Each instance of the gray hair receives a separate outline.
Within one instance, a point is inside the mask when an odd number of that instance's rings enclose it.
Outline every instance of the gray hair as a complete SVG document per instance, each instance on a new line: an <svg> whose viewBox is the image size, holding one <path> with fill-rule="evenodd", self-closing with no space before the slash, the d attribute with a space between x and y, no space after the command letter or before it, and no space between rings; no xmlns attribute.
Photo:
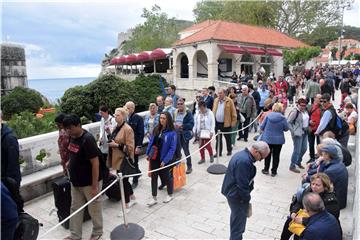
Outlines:
<svg viewBox="0 0 360 240"><path fill-rule="evenodd" d="M165 98L165 101L171 101L169 102L173 103L173 101L172 97L169 96Z"/></svg>
<svg viewBox="0 0 360 240"><path fill-rule="evenodd" d="M324 202L318 193L317 193L312 192L308 193L304 196L302 201L304 208L308 211L315 212L313 213L318 213L325 210Z"/></svg>
<svg viewBox="0 0 360 240"><path fill-rule="evenodd" d="M258 141L254 143L251 147L251 148L256 150L260 152L265 155L265 154L269 154L270 150L268 144L266 142L262 141Z"/></svg>

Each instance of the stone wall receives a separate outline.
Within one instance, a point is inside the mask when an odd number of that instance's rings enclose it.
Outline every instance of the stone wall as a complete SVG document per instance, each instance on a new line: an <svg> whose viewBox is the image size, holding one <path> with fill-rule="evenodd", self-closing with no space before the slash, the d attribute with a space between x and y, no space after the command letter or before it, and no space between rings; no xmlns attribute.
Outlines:
<svg viewBox="0 0 360 240"><path fill-rule="evenodd" d="M10 44L6 43L7 44L1 44L1 94L7 93L17 86L28 87L26 68L25 50L22 46L14 44Z"/></svg>

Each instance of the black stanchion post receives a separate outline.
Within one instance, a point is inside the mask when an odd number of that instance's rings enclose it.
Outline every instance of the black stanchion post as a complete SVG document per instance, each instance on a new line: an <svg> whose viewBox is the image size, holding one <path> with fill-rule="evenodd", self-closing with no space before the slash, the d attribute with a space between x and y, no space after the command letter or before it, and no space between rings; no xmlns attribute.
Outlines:
<svg viewBox="0 0 360 240"><path fill-rule="evenodd" d="M127 219L126 208L124 189L123 178L122 173L119 173L120 185L121 201L122 209L124 220L124 224L122 224L114 228L110 235L110 239L113 240L119 240L123 239L130 240L139 240L143 238L145 234L144 227L143 229L140 225L133 223L128 223Z"/></svg>
<svg viewBox="0 0 360 240"><path fill-rule="evenodd" d="M227 170L226 166L222 164L219 163L220 147L220 143L221 139L220 130L218 130L217 135L217 155L216 162L217 163L213 164L207 168L207 172L211 174L225 174Z"/></svg>

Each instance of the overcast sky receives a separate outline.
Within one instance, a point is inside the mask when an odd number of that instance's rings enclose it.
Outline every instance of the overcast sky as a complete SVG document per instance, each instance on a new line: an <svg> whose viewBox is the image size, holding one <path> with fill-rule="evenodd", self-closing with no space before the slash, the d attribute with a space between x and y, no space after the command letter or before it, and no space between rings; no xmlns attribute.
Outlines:
<svg viewBox="0 0 360 240"><path fill-rule="evenodd" d="M157 4L171 17L187 20L194 20L192 11L197 0L183 0L179 1L163 0L150 0L86 1L57 0L47 1L10 1L6 0L2 4L1 12L2 20L2 41L19 43L25 46L27 58L27 71L29 79L44 78L79 77L92 77L97 76L100 70L100 63L105 53L117 46L117 33L128 29L143 21L140 16L144 7L150 9L152 5ZM346 25L360 26L359 0L356 0L352 10L345 12L344 21Z"/></svg>

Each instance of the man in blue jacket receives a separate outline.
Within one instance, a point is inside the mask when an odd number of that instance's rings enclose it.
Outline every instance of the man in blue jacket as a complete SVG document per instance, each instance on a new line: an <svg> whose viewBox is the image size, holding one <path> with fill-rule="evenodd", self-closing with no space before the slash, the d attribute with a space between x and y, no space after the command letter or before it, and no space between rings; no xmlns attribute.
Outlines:
<svg viewBox="0 0 360 240"><path fill-rule="evenodd" d="M134 158L135 167L136 167L138 173L141 173L140 169L138 164L139 156L143 142L144 134L144 121L142 117L135 113L135 104L130 101L125 104L125 106L128 110L129 114L128 120L128 124L130 125L134 132L135 149ZM138 178L140 177L136 176L138 177L133 177L133 181L132 188L134 189L137 187L138 183Z"/></svg>
<svg viewBox="0 0 360 240"><path fill-rule="evenodd" d="M304 231L302 232L301 239L306 240L337 240L342 239L339 223L334 216L326 211L325 208L324 203L319 194L311 192L313 193L307 193L303 198L303 205L305 209L308 213L310 217L308 218L308 222Z"/></svg>
<svg viewBox="0 0 360 240"><path fill-rule="evenodd" d="M233 155L229 163L223 183L221 192L227 199L231 211L230 220L230 240L241 240L245 229L247 216L251 212L250 201L251 197L250 194L253 189L254 182L254 178L256 174L256 168L254 164L256 161L260 161L265 158L266 158L270 151L268 144L262 141L260 141L253 144L249 149L247 148Z"/></svg>
<svg viewBox="0 0 360 240"><path fill-rule="evenodd" d="M174 112L174 116L173 120L174 122L174 126L178 135L178 144L180 144L187 158L187 169L186 173L189 174L192 172L192 165L189 148L189 142L193 136L193 132L192 131L194 124L194 119L192 114L190 110L186 108L185 103L185 99L181 98L180 97L177 101L177 108ZM178 152L177 155L181 155Z"/></svg>

